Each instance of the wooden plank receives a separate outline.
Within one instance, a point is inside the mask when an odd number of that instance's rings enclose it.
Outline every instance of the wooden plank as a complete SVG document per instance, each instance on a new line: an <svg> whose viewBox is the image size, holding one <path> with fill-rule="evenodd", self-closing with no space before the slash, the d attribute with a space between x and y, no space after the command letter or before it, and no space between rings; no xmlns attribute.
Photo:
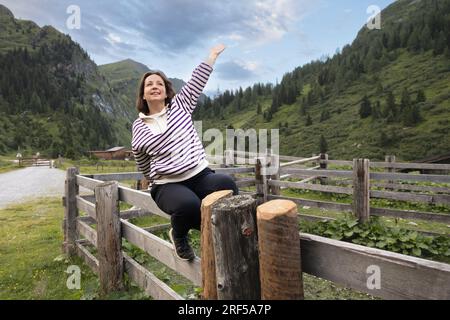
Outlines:
<svg viewBox="0 0 450 320"><path fill-rule="evenodd" d="M86 212L89 216L95 219L96 217L96 211L95 204L92 203L79 196L76 196L77 206L79 211L80 210Z"/></svg>
<svg viewBox="0 0 450 320"><path fill-rule="evenodd" d="M349 195L353 194L353 189L351 188L333 186L321 185L310 184L298 182L294 182L274 180L269 180L268 182L269 186L276 186L292 188L296 188L300 189L317 191L324 192L344 194L348 194Z"/></svg>
<svg viewBox="0 0 450 320"><path fill-rule="evenodd" d="M94 273L98 274L99 272L99 263L96 257L89 252L81 243L82 242L77 241L76 246L77 255L81 257L85 262L92 270Z"/></svg>
<svg viewBox="0 0 450 320"><path fill-rule="evenodd" d="M142 191L129 188L121 186L119 186L119 197L120 201L123 201L129 204L131 204L139 208L144 209L152 213L168 219L170 219L170 215L167 214L160 209L154 201L149 193Z"/></svg>
<svg viewBox="0 0 450 320"><path fill-rule="evenodd" d="M353 162L353 213L358 219L359 223L364 223L369 222L370 214L370 200L369 163L369 159L354 159Z"/></svg>
<svg viewBox="0 0 450 320"><path fill-rule="evenodd" d="M85 237L94 247L97 247L97 232L94 228L90 227L87 223L79 219L77 219L77 226L78 230L77 230L80 235Z"/></svg>
<svg viewBox="0 0 450 320"><path fill-rule="evenodd" d="M254 172L254 167L233 167L229 168L216 168L213 170L217 173L230 175L233 174L246 173L250 173Z"/></svg>
<svg viewBox="0 0 450 320"><path fill-rule="evenodd" d="M397 200L406 201L420 202L434 204L443 204L450 205L450 195L439 195L421 194L401 192L370 190L370 196L374 198L380 198Z"/></svg>
<svg viewBox="0 0 450 320"><path fill-rule="evenodd" d="M431 213L425 212L411 211L407 211L383 208L378 208L370 207L370 215L384 216L395 217L407 219L415 219L445 223L450 224L450 215L446 214ZM352 208L350 204L337 203L314 200L299 198L279 196L275 196L269 195L267 200L278 199L285 199L293 201L297 203L300 207L305 206L316 208L346 212L352 211Z"/></svg>
<svg viewBox="0 0 450 320"><path fill-rule="evenodd" d="M96 186L102 183L103 183L103 181L92 179L92 178L80 175L77 175L76 177L76 181L77 185L81 186L90 190L94 190Z"/></svg>
<svg viewBox="0 0 450 320"><path fill-rule="evenodd" d="M167 230L171 227L171 223L166 223L168 224L161 224L148 227L142 228L146 231L150 233L153 233L162 231Z"/></svg>
<svg viewBox="0 0 450 320"><path fill-rule="evenodd" d="M337 177L352 178L353 171L335 170L314 170L302 169L286 168L282 168L280 173L287 174L295 174L307 177L317 176L320 177Z"/></svg>
<svg viewBox="0 0 450 320"><path fill-rule="evenodd" d="M120 212L119 205L118 182L105 182L95 188L96 202L97 236L97 245L99 265L99 271L100 287L102 294L107 294L116 291L122 290L124 286L123 281L123 259L121 247L122 240L121 233L121 227L119 213Z"/></svg>
<svg viewBox="0 0 450 320"><path fill-rule="evenodd" d="M399 184L379 183L371 183L371 186L386 188L401 190L414 191L430 192L437 193L450 193L450 188L448 187L441 187L425 186L406 184Z"/></svg>
<svg viewBox="0 0 450 320"><path fill-rule="evenodd" d="M126 173L119 173L99 174L95 174L93 175L93 179L97 180L106 181L113 181L134 180L140 180L144 179L144 175L142 173L138 172L128 172Z"/></svg>
<svg viewBox="0 0 450 320"><path fill-rule="evenodd" d="M244 179L235 181L236 184L238 188L253 186L257 185L256 184L256 182L254 178L250 179Z"/></svg>
<svg viewBox="0 0 450 320"><path fill-rule="evenodd" d="M399 210L383 208L371 208L370 215L385 216L398 218L409 219L416 219L443 223L450 224L450 214L444 214L424 212L413 211Z"/></svg>
<svg viewBox="0 0 450 320"><path fill-rule="evenodd" d="M147 210L143 209L132 209L128 210L122 211L119 216L123 219L130 219L139 217L150 216L154 215L154 214Z"/></svg>
<svg viewBox="0 0 450 320"><path fill-rule="evenodd" d="M281 167L285 167L290 166L296 164L303 164L312 161L321 159L320 158L320 156L317 156L308 158L305 159L297 160L285 163L281 163L280 166Z"/></svg>
<svg viewBox="0 0 450 320"><path fill-rule="evenodd" d="M439 175L417 174L412 174L392 173L370 173L370 179L379 180L398 180L417 181L440 182L446 183L450 183L450 175Z"/></svg>
<svg viewBox="0 0 450 320"><path fill-rule="evenodd" d="M302 269L309 274L376 296L386 299L435 299L450 300L450 265L367 247L325 238L313 235L300 233L301 243ZM380 285L378 290L375 286L368 286L367 284L373 285L372 279L375 275L371 269L380 271Z"/></svg>
<svg viewBox="0 0 450 320"><path fill-rule="evenodd" d="M137 246L173 270L177 272L193 282L196 286L201 286L202 281L201 276L201 271L200 260L197 256L193 261L189 262L177 258L172 244L132 224L125 220L121 219L122 232L122 236L131 243Z"/></svg>
<svg viewBox="0 0 450 320"><path fill-rule="evenodd" d="M65 253L71 256L76 254L75 242L77 239L77 234L76 227L77 225L76 220L79 214L77 206L77 196L79 192L79 188L76 181L76 178L78 174L78 168L71 167L67 169L65 184L65 200L66 202L64 208L64 241L63 246Z"/></svg>
<svg viewBox="0 0 450 320"><path fill-rule="evenodd" d="M184 300L184 298L179 295L165 283L159 279L152 273L138 263L128 255L124 251L122 253L124 260L124 266L131 280L135 282L146 293L154 299L159 300Z"/></svg>
<svg viewBox="0 0 450 320"><path fill-rule="evenodd" d="M329 202L299 198L280 196L275 196L269 195L267 200L280 199L284 199L293 201L299 205L300 209L304 206L307 206L317 208L347 212L351 212L353 207L349 204L348 204Z"/></svg>
<svg viewBox="0 0 450 320"><path fill-rule="evenodd" d="M377 168L383 168L388 167L398 169L415 169L446 170L450 170L450 164L440 164L418 163L405 163L399 162L393 163L379 162L373 161L375 162L370 162L370 167ZM352 161L338 160L329 160L325 161L320 162L342 166L351 166L353 165Z"/></svg>

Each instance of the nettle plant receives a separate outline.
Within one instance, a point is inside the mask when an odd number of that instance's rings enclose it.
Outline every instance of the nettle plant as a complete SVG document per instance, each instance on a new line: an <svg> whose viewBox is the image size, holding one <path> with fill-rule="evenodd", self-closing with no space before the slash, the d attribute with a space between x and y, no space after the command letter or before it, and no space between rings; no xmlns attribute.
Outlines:
<svg viewBox="0 0 450 320"><path fill-rule="evenodd" d="M360 225L356 219L347 216L345 217L330 221L311 222L303 221L300 222L300 228L302 232L314 234L334 239L353 243L418 257L423 257L450 263L450 238L445 236L437 236L433 237L423 235L417 232L396 227L387 227L378 217L374 216L370 218L370 222Z"/></svg>

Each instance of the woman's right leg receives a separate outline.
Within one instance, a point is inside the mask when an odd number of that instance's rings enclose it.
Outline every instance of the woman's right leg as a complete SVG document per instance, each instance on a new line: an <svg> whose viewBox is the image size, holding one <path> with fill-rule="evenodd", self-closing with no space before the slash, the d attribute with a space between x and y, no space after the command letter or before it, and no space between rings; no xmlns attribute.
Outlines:
<svg viewBox="0 0 450 320"><path fill-rule="evenodd" d="M178 238L185 237L191 228L199 229L201 221L201 201L195 193L187 187L181 184L175 183L170 183L168 184L152 186L151 193L152 197L160 209L170 215L171 215L171 222L175 237Z"/></svg>

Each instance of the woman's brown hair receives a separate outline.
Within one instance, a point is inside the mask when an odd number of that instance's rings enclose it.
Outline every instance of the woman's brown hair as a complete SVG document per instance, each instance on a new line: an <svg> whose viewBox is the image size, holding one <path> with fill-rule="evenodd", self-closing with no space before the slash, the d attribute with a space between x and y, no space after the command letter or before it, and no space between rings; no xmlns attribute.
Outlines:
<svg viewBox="0 0 450 320"><path fill-rule="evenodd" d="M144 95L144 87L146 78L150 76L155 74L159 76L163 79L165 86L167 97L165 100L165 105L170 104L172 99L175 95L175 91L171 82L162 71L150 71L145 73L142 78L140 82L139 89L137 97L136 105L138 112L141 112L145 114L149 114L150 110L146 100L143 99Z"/></svg>

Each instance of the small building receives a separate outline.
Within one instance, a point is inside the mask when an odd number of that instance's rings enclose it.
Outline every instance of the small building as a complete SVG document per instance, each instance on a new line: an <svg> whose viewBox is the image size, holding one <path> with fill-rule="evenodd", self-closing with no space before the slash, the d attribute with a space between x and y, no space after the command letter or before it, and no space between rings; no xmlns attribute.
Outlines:
<svg viewBox="0 0 450 320"><path fill-rule="evenodd" d="M88 151L89 154L94 155L100 159L107 160L122 160L131 159L133 158L133 154L131 150L129 150L124 147L114 147L104 151Z"/></svg>

